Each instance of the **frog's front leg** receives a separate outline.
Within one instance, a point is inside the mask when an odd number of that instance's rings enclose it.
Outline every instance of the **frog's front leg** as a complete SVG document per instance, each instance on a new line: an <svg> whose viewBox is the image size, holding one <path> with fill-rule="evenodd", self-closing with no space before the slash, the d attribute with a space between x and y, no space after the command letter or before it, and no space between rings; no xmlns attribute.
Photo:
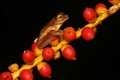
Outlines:
<svg viewBox="0 0 120 80"><path fill-rule="evenodd" d="M59 30L57 31L52 31L48 33L48 34L38 41L37 40L38 47L39 49L43 48L49 44L50 44L50 43L53 39L55 36L62 36L63 34L63 30Z"/></svg>

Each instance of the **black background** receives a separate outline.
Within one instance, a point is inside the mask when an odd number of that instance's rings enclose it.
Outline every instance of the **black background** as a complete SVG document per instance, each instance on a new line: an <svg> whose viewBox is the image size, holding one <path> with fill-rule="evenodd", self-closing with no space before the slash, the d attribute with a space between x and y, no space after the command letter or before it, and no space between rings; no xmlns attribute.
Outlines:
<svg viewBox="0 0 120 80"><path fill-rule="evenodd" d="M82 27L88 23L83 19L82 13L83 11L86 7L90 7L94 8L95 5L100 2L104 3L108 8L113 5L111 5L107 0L46 0L42 0L38 2L32 1L24 2L26 1L8 2L4 2L1 4L0 21L0 28L1 26L0 33L0 47L1 45L0 52L0 73L1 73L8 70L7 68L10 64L15 63L19 63L17 64L22 65L23 61L21 56L23 51L31 48L31 45L33 41L38 35L40 30L45 24L49 22L51 18L55 16L57 13L61 11L68 14L70 17L70 19L64 23L64 25L60 28L63 29L66 27L71 26L75 28L77 31L77 28ZM119 34L120 20L119 22L120 16L120 10L117 11L117 12L106 19L101 24L97 26L98 28L95 38L91 41L87 42L85 41L81 38L74 41L70 43L76 50L77 56L77 60L75 61L69 61L65 59L61 56L61 58L55 61L51 61L47 62L51 65L53 71L51 79L47 79L40 76L36 68L36 66L33 71L35 80L43 80L41 79L48 80L86 80L90 79L94 80L103 79L119 78L118 75L120 75L119 63L120 59L119 53Z"/></svg>

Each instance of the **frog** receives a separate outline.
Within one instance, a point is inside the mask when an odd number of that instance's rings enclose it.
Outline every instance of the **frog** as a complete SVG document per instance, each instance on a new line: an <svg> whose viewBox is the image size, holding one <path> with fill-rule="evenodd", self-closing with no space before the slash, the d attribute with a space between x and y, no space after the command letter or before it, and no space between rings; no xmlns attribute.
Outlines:
<svg viewBox="0 0 120 80"><path fill-rule="evenodd" d="M64 14L63 12L59 12L56 16L51 19L41 30L37 39L36 43L38 44L38 48L40 49L45 47L46 46L52 41L55 36L61 36L63 34L63 30L60 29L60 28L64 23L65 22L69 19L69 18L68 14Z"/></svg>

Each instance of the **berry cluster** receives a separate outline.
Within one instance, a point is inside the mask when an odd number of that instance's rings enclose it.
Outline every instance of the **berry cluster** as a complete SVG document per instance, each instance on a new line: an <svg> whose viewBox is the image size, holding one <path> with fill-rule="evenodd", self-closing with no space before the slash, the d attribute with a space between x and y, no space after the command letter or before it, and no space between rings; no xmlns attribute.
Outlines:
<svg viewBox="0 0 120 80"><path fill-rule="evenodd" d="M34 78L32 71L32 69L36 66L38 70L39 73L42 77L49 78L51 77L52 71L51 66L45 61L55 60L59 58L60 58L61 54L66 60L76 60L76 52L73 46L69 44L71 42L76 39L80 38L80 35L85 41L89 41L93 39L94 39L96 31L96 26L102 22L105 19L116 12L120 7L120 0L107 0L114 6L111 6L108 10L106 5L102 3L98 3L93 10L93 8L87 8L83 11L83 15L84 19L85 20L89 23L83 27L82 29L78 28L77 32L73 27L66 27L63 31L63 35L58 37L59 36L54 37L54 39L50 42L50 46L48 47L44 47L43 49L39 49L37 43L36 45L35 41L34 41L31 46L31 50L25 50L22 55L22 58L25 64L24 64L19 68L18 64L14 63L15 64L12 64L8 67L9 71L4 71L6 72L1 73L0 78L0 80L15 80L19 77L22 80L33 80Z"/></svg>

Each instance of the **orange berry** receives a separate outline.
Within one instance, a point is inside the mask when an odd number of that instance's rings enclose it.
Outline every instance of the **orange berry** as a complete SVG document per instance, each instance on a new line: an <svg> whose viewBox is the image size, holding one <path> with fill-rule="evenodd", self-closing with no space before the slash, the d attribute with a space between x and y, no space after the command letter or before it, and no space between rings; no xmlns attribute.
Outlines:
<svg viewBox="0 0 120 80"><path fill-rule="evenodd" d="M102 3L98 3L97 5L96 3L95 10L98 15L100 15L105 12L107 11L107 6L106 5Z"/></svg>

